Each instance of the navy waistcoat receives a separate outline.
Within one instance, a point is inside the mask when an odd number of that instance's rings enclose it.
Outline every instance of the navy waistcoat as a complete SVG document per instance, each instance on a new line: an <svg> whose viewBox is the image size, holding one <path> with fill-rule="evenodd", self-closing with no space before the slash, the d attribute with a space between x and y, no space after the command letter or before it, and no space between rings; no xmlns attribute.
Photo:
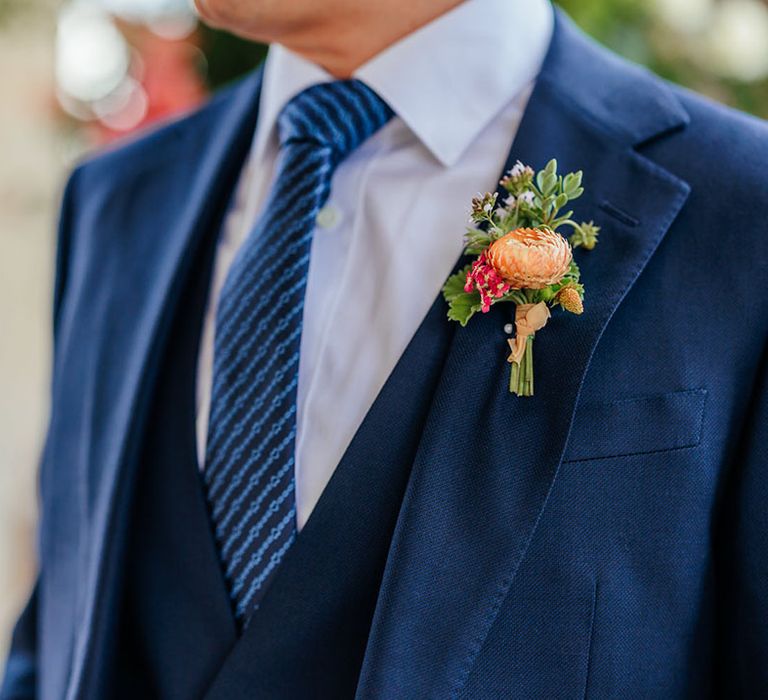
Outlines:
<svg viewBox="0 0 768 700"><path fill-rule="evenodd" d="M354 697L392 533L415 453L452 330L447 324L443 303L437 300L364 422L244 635L238 638L215 547L195 456L195 379L198 348L213 255L212 241L206 240L198 254L177 309L156 384L128 521L122 590L112 649L103 651L98 683L104 697L215 698Z"/></svg>

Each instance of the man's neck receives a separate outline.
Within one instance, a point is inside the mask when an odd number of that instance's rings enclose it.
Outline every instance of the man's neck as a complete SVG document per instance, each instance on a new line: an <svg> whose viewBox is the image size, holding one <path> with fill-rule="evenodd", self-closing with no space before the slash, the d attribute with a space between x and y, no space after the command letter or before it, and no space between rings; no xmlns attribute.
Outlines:
<svg viewBox="0 0 768 700"><path fill-rule="evenodd" d="M348 13L342 18L330 18L325 26L313 27L310 31L280 38L279 43L308 60L320 66L337 79L348 78L363 64L398 41L461 4L462 0L400 0L394 2L375 3L373 10L370 3L363 3L359 14Z"/></svg>

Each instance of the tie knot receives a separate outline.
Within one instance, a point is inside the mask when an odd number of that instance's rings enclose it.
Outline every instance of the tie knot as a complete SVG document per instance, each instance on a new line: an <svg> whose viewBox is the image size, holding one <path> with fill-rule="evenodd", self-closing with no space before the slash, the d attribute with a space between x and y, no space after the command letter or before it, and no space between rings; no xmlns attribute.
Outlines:
<svg viewBox="0 0 768 700"><path fill-rule="evenodd" d="M342 160L379 129L392 117L393 113L387 104L372 90L359 80L344 80L314 85L304 90L287 103L278 117L278 129L281 148L289 143L312 142L332 148L338 162Z"/></svg>

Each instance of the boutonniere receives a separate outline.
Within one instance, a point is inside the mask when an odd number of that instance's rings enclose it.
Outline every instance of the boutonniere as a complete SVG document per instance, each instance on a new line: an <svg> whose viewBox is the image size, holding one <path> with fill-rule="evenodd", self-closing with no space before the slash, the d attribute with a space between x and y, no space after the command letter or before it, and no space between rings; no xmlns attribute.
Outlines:
<svg viewBox="0 0 768 700"><path fill-rule="evenodd" d="M477 256L474 261L448 279L443 288L443 294L449 306L448 318L465 326L476 312L487 313L494 304L508 302L515 304L515 336L508 339L511 366L509 391L520 396L532 396L534 392L533 367L533 342L535 334L545 326L555 305L575 315L583 312L584 289L573 253L575 248L594 249L600 228L590 221L578 223L572 219L573 211L561 212L563 206L583 193L581 171L558 175L556 160L552 159L539 173L518 161L499 183L508 196L498 204L498 193L478 196L473 199L470 220L465 239L465 254ZM565 227L571 230L567 239L558 230ZM506 330L511 336L513 324L507 324Z"/></svg>

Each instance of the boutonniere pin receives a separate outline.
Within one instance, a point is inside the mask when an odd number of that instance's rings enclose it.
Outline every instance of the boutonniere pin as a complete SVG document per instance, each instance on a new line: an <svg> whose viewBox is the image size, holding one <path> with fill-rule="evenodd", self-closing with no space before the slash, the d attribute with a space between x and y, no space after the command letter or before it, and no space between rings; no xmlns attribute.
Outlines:
<svg viewBox="0 0 768 700"><path fill-rule="evenodd" d="M503 302L515 303L515 338L509 338L510 392L522 396L532 396L534 392L533 359L533 342L535 334L545 326L555 305L575 315L583 312L584 289L573 253L575 248L594 249L600 228L590 221L578 223L572 219L573 211L561 212L563 206L583 193L581 171L558 175L556 160L552 159L539 173L518 161L500 182L507 195L502 203L498 203L498 194L487 194L473 198L470 220L472 224L465 236L465 254L477 256L474 261L448 279L442 291L449 307L448 318L465 326L476 312L487 313L492 305ZM564 227L571 229L567 239L558 230ZM512 323L504 329L511 335Z"/></svg>

